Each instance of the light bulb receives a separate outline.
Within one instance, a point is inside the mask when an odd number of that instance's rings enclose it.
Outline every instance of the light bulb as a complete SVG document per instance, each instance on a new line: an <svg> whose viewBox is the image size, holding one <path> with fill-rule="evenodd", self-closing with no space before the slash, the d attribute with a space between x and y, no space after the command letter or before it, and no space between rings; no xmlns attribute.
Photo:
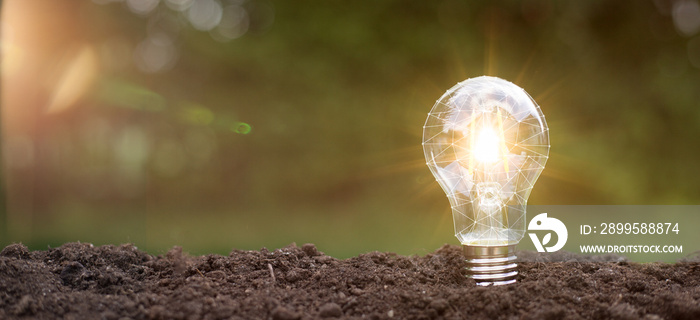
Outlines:
<svg viewBox="0 0 700 320"><path fill-rule="evenodd" d="M526 211L527 199L547 160L550 147L548 129L544 116L535 101L523 89L508 81L494 77L483 76L463 81L451 88L437 101L428 115L423 132L423 147L428 166L447 196L451 204L456 236L462 244L467 264L467 274L480 285L498 285L514 283L517 275L515 247L524 236L526 225Z"/></svg>

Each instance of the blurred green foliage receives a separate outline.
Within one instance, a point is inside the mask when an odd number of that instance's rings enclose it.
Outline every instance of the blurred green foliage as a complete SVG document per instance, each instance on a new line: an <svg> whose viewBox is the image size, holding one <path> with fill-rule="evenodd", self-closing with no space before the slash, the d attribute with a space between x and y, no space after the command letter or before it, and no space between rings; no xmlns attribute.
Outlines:
<svg viewBox="0 0 700 320"><path fill-rule="evenodd" d="M20 231L10 230L6 242L22 241L37 249L76 240L99 243L131 242L157 253L177 244L194 253L227 252L232 248L280 247L292 242L314 242L325 252L344 258L370 249L422 254L454 239L448 202L425 166L420 141L426 114L440 95L460 80L485 74L506 78L526 89L539 103L549 122L552 146L550 160L531 196L531 204L698 204L700 197L697 139L700 135L700 53L688 47L699 35L679 31L671 1L371 1L220 1L221 8L243 8L246 21L240 37L222 39L216 28L206 32L192 27L187 10L180 12L162 2L146 13L135 12L123 1L93 1L79 5L75 17L100 55L101 71L89 95L75 107L60 114L41 116L42 133L34 137L37 158L35 184L27 189L24 201L33 203L33 220Z"/></svg>

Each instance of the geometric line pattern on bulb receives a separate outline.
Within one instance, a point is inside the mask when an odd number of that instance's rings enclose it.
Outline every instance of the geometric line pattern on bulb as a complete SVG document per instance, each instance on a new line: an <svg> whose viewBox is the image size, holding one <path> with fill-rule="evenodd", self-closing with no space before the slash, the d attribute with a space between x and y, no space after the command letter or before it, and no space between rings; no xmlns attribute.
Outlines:
<svg viewBox="0 0 700 320"><path fill-rule="evenodd" d="M549 152L549 130L540 108L524 90L508 81L492 77L479 77L463 81L447 91L435 104L428 115L423 132L423 145L427 164L450 200L455 226L455 234L463 244L494 246L515 244L523 237L525 228L525 209L529 195L547 161Z"/></svg>

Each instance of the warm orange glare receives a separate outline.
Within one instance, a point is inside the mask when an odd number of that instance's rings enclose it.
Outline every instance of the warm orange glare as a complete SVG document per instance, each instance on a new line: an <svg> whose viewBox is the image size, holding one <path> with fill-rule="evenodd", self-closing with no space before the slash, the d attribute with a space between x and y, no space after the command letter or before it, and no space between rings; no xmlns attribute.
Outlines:
<svg viewBox="0 0 700 320"><path fill-rule="evenodd" d="M500 148L499 136L492 128L488 127L483 127L479 132L474 145L473 150L474 158L478 161L482 163L491 163L496 162L499 158L499 146Z"/></svg>
<svg viewBox="0 0 700 320"><path fill-rule="evenodd" d="M93 48L89 46L85 46L79 50L66 66L54 88L47 112L50 113L57 113L66 110L75 105L78 99L86 92L95 76L97 67L97 57Z"/></svg>

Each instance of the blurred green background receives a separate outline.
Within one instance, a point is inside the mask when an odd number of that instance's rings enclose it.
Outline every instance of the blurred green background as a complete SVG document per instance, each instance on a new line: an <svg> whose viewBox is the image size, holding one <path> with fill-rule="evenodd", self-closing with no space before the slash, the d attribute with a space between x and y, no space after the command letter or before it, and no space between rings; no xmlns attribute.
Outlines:
<svg viewBox="0 0 700 320"><path fill-rule="evenodd" d="M193 254L227 253L232 249L259 249L312 242L328 254L342 258L373 250L422 255L446 243L456 244L448 201L425 165L421 145L422 126L428 111L445 90L464 79L485 74L505 78L526 89L542 107L551 131L551 157L530 198L530 204L549 205L700 204L698 157L700 153L700 6L697 0L613 1L364 1L176 0L134 0L52 1L2 0L2 101L3 211L0 215L0 245L21 241L36 250L72 241L112 244L131 242L152 253L162 253L176 244Z"/></svg>

